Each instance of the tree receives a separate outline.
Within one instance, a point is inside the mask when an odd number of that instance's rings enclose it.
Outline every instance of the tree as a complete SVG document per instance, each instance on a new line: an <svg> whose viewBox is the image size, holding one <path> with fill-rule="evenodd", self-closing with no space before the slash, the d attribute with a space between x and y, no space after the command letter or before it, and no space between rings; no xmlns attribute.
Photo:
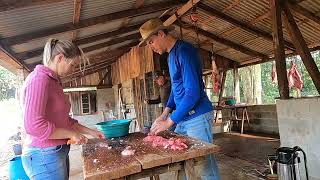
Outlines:
<svg viewBox="0 0 320 180"><path fill-rule="evenodd" d="M17 77L13 74L4 68L0 66L0 101L1 101L5 99L13 98L15 96L15 92L17 85Z"/></svg>

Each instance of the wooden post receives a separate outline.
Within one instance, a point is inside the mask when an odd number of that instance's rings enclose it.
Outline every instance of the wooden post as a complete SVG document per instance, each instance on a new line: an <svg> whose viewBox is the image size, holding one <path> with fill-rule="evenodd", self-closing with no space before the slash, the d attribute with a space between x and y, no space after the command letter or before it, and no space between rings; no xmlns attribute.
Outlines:
<svg viewBox="0 0 320 180"><path fill-rule="evenodd" d="M272 21L274 49L275 59L277 72L278 80L278 84L280 96L280 99L288 99L289 97L289 90L287 77L286 64L285 57L284 42L282 26L281 15L281 7L280 0L270 0L270 6L272 17Z"/></svg>
<svg viewBox="0 0 320 180"><path fill-rule="evenodd" d="M240 103L240 90L239 79L239 75L238 68L235 67L233 70L234 82L234 96L237 103Z"/></svg>
<svg viewBox="0 0 320 180"><path fill-rule="evenodd" d="M298 27L290 10L288 6L288 2L285 2L283 9L285 13L285 26L288 31L292 41L305 66L314 84L318 91L319 94L320 92L320 73L318 68L314 60L311 55L308 47Z"/></svg>

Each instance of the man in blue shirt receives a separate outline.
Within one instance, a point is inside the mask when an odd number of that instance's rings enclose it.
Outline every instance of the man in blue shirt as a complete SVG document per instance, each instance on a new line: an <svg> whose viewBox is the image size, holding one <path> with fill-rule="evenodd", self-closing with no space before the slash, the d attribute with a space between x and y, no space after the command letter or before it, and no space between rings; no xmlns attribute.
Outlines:
<svg viewBox="0 0 320 180"><path fill-rule="evenodd" d="M177 124L175 131L177 133L185 135L211 143L213 143L213 135L212 131L213 121L213 107L204 90L204 84L202 78L202 67L199 55L197 49L190 44L186 42L179 40L168 34L169 31L174 29L173 26L164 26L160 19L151 19L142 25L139 29L142 37L142 40L138 46L148 45L155 53L162 54L168 51L168 63L172 87L168 102L162 114L154 122L150 131L151 134L157 134L162 131L166 130L171 127L174 123ZM200 173L201 179L212 180L216 180L220 179L217 165L212 155L207 155L206 162L196 171Z"/></svg>

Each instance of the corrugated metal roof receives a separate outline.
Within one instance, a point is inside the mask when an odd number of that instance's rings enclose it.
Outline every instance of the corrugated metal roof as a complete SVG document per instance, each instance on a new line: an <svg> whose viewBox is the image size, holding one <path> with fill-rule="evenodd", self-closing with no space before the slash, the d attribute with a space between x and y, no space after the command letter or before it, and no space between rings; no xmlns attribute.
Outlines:
<svg viewBox="0 0 320 180"><path fill-rule="evenodd" d="M119 20L111 21L107 23L97 25L85 28L82 29L77 32L77 38L84 38L90 36L98 35L99 34L108 32L116 30L122 27L122 25L125 25L126 19L121 19ZM159 12L157 12L139 16L131 18L129 18L128 24L127 26L133 25L139 23L146 21L152 18L159 17L163 12L161 11Z"/></svg>
<svg viewBox="0 0 320 180"><path fill-rule="evenodd" d="M253 34L241 29L242 30L240 30L225 37L224 38L236 43L241 44L246 41L257 38L259 36L257 36L254 34Z"/></svg>
<svg viewBox="0 0 320 180"><path fill-rule="evenodd" d="M41 63L42 63L42 60L43 56L41 55L39 56L25 60L24 62L28 64Z"/></svg>
<svg viewBox="0 0 320 180"><path fill-rule="evenodd" d="M153 18L159 17L164 11L158 11L160 12L156 12L152 13L139 16L138 16L131 18L130 17L129 24L135 24L143 22Z"/></svg>
<svg viewBox="0 0 320 180"><path fill-rule="evenodd" d="M320 17L319 10L320 12L320 1L318 0L304 0L306 1L302 1L302 2L298 4L309 11L313 13L318 13L317 16Z"/></svg>
<svg viewBox="0 0 320 180"><path fill-rule="evenodd" d="M220 0L202 0L201 2L207 5L209 5L209 6L221 11L230 5L235 1L233 0L222 0L224 1Z"/></svg>
<svg viewBox="0 0 320 180"><path fill-rule="evenodd" d="M230 48L231 49L228 49L224 51L217 53L220 55L228 58L232 60L234 60L238 62L242 62L245 60L242 60L247 58L251 57L247 55L235 50Z"/></svg>
<svg viewBox="0 0 320 180"><path fill-rule="evenodd" d="M72 22L73 16L74 1L61 1L63 2L51 3L44 5L31 6L3 12L0 12L0 37L3 38L34 32L63 24ZM253 22L255 27L271 34L272 30L272 25L270 17L265 16L270 10L269 1L265 0L261 1L257 0L202 0L201 2L230 16L239 21L249 24ZM238 27L223 20L210 15L206 12L198 8L199 17L198 26L199 27L211 33L261 53L271 55L273 52L273 45L272 41L257 37L256 35L242 29L231 32L229 31ZM83 0L81 11L81 19L86 19L112 13L135 8L137 0ZM80 39L112 31L139 23L155 17L159 17L164 11L121 19L81 29L77 31L77 38ZM304 38L309 46L320 45L320 25L297 13L293 12L295 18ZM212 41L213 43L213 48L218 54L237 61L244 61L254 58L238 51L199 35L199 39L201 47L210 51L212 50ZM12 46L11 49L17 53L27 51L31 51L43 47L45 42L49 37L29 41L25 43ZM298 4L312 13L316 13L320 17L320 0L306 0ZM192 43L196 46L198 45L198 39L196 34L189 29L183 29L183 39ZM94 54L111 48L115 48L133 41L129 40L116 45L99 49L88 54ZM145 0L142 5L147 6L157 3L170 1L168 0ZM52 36L61 39L71 39L71 32ZM112 37L80 46L85 47L108 41L116 37ZM182 20L191 23L189 12L182 17ZM41 57L36 57L25 61L29 64L41 59ZM284 27L284 36L287 41L291 42L290 37ZM118 36L119 37L128 35L139 31L135 31L126 33ZM175 35L180 35L180 29L176 27ZM257 17L266 17L260 21L256 21ZM221 34L229 30L228 34L222 36Z"/></svg>
<svg viewBox="0 0 320 180"><path fill-rule="evenodd" d="M87 54L86 52L86 56L92 55L93 54L97 54L107 50L110 50L115 49L130 43L134 41L132 40L128 40L126 41L125 41L121 43L117 44L107 47L103 48L88 52Z"/></svg>
<svg viewBox="0 0 320 180"><path fill-rule="evenodd" d="M270 41L266 40L263 38L259 37L259 38L254 39L250 41L245 42L242 44L249 48L256 51L260 52L264 54L269 54L273 53L273 43Z"/></svg>
<svg viewBox="0 0 320 180"><path fill-rule="evenodd" d="M24 8L7 11L0 12L0 37L4 38L32 32L45 29L51 27L63 24L72 22L73 16L73 1L64 1L56 3L50 3L45 5L29 6Z"/></svg>
<svg viewBox="0 0 320 180"><path fill-rule="evenodd" d="M84 0L81 8L81 12L80 19L86 19L112 13L121 11L134 8L135 2L135 0Z"/></svg>
<svg viewBox="0 0 320 180"><path fill-rule="evenodd" d="M120 24L121 25L123 21L121 20L117 20L115 21L111 21L107 23L95 25L96 26L92 26L85 28L82 29L77 32L77 37L78 39L82 38L99 34L112 31L120 28Z"/></svg>
<svg viewBox="0 0 320 180"><path fill-rule="evenodd" d="M48 39L51 38L61 39L70 40L71 36L71 34L69 33L65 33L61 34L58 34L50 36L51 37L46 37L38 39L33 40L26 43L14 45L15 46L11 46L12 50L13 50L17 53L25 51L29 51L43 47Z"/></svg>
<svg viewBox="0 0 320 180"><path fill-rule="evenodd" d="M164 2L168 2L171 0L143 0L144 2L143 1L143 6L146 6L151 5L157 3Z"/></svg>

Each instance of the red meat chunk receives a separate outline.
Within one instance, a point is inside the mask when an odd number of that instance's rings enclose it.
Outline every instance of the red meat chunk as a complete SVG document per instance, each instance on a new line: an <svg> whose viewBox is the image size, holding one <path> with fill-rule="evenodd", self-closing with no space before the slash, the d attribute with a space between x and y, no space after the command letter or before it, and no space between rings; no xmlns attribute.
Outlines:
<svg viewBox="0 0 320 180"><path fill-rule="evenodd" d="M173 138L167 139L160 136L149 135L143 139L144 142L148 142L152 143L152 146L155 147L164 147L166 149L179 150L183 150L188 148L187 144L187 140L182 138Z"/></svg>

